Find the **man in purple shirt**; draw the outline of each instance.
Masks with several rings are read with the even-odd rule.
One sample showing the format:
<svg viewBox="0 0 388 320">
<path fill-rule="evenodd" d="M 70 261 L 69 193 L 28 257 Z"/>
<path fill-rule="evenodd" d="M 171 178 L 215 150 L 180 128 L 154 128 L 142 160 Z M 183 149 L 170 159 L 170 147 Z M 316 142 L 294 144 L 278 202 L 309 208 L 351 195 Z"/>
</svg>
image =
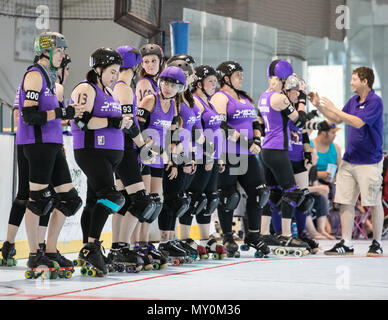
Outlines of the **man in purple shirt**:
<svg viewBox="0 0 388 320">
<path fill-rule="evenodd" d="M 355 94 L 346 104 L 342 110 L 337 109 L 331 101 L 325 97 L 320 98 L 317 93 L 309 93 L 309 97 L 314 106 L 330 120 L 338 124 L 344 122 L 348 125 L 347 142 L 343 160 L 339 168 L 337 177 L 335 201 L 340 204 L 340 208 L 342 232 L 342 240 L 331 249 L 324 253 L 328 255 L 352 255 L 354 251 L 351 241 L 354 222 L 354 208 L 358 197 L 361 192 L 361 205 L 370 207 L 372 216 L 373 232 L 373 241 L 366 256 L 380 256 L 383 252 L 380 243 L 384 216 L 381 199 L 382 193 L 382 180 L 383 158 L 382 148 L 383 122 L 383 103 L 381 98 L 375 94 L 373 89 L 374 75 L 373 70 L 367 67 L 361 67 L 354 70 L 350 84 Z"/>
</svg>

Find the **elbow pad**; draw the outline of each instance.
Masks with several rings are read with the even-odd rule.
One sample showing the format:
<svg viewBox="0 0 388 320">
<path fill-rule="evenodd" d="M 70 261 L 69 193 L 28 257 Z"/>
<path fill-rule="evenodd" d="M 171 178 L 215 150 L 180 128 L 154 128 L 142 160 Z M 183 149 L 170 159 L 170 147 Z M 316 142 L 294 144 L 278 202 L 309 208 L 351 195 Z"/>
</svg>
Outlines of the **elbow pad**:
<svg viewBox="0 0 388 320">
<path fill-rule="evenodd" d="M 38 110 L 38 106 L 34 106 L 30 107 L 23 107 L 22 110 L 21 115 L 22 113 L 23 120 L 26 125 L 43 125 L 47 123 L 47 112 L 45 111 L 40 111 Z"/>
<path fill-rule="evenodd" d="M 304 127 L 306 123 L 307 117 L 306 113 L 303 111 L 298 111 L 298 115 L 299 115 L 296 121 L 292 123 L 294 123 L 298 128 L 304 128 Z"/>
</svg>

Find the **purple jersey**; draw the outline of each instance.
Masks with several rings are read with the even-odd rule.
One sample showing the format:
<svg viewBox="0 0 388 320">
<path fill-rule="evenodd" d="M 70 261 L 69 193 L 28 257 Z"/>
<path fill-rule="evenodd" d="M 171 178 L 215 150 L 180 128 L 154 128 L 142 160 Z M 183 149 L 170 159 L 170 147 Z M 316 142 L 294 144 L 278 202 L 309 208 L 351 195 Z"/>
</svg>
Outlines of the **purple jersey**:
<svg viewBox="0 0 388 320">
<path fill-rule="evenodd" d="M 298 142 L 294 141 L 292 140 L 294 139 L 290 139 L 291 148 L 289 148 L 288 153 L 289 159 L 292 161 L 296 162 L 304 160 L 304 149 L 303 142 L 302 129 L 296 127 L 292 121 L 289 121 L 288 123 L 290 131 L 297 133 L 298 137 Z"/>
<path fill-rule="evenodd" d="M 156 101 L 154 111 L 150 115 L 149 124 L 145 132 L 153 141 L 164 149 L 165 147 L 165 142 L 167 133 L 171 126 L 175 113 L 175 104 L 173 99 L 171 98 L 170 107 L 167 113 L 163 111 L 158 94 L 154 94 Z M 148 166 L 156 168 L 163 168 L 164 165 L 161 157 L 157 157 L 154 164 L 147 164 Z"/>
<path fill-rule="evenodd" d="M 265 124 L 265 134 L 264 141 L 262 145 L 262 149 L 268 149 L 289 150 L 290 146 L 290 130 L 288 124 L 289 118 L 281 113 L 281 112 L 274 109 L 271 106 L 270 100 L 275 91 L 269 91 L 262 94 L 259 99 L 259 109 Z"/>
<path fill-rule="evenodd" d="M 214 158 L 217 159 L 220 157 L 222 142 L 223 138 L 222 133 L 220 129 L 221 123 L 221 117 L 208 100 L 208 106 L 198 95 L 194 95 L 201 103 L 205 109 L 202 113 L 202 121 L 204 133 L 205 137 L 215 144 L 215 151 Z"/>
<path fill-rule="evenodd" d="M 244 135 L 249 139 L 253 139 L 253 121 L 257 116 L 256 111 L 253 105 L 247 98 L 243 97 L 244 103 L 232 97 L 227 93 L 223 91 L 218 91 L 224 94 L 228 98 L 227 111 L 227 124 L 232 128 Z M 227 141 L 224 149 L 227 153 L 246 154 L 252 154 L 247 147 L 240 146 L 239 144 L 231 141 Z"/>
<path fill-rule="evenodd" d="M 78 128 L 72 119 L 71 123 L 73 136 L 73 148 L 76 149 L 91 148 L 117 150 L 124 150 L 124 138 L 122 130 L 113 128 L 103 128 L 95 130 L 91 130 L 83 131 Z M 121 107 L 118 101 L 114 97 L 110 89 L 106 88 L 109 90 L 110 94 L 103 91 L 97 86 L 86 80 L 80 83 L 88 83 L 94 88 L 96 93 L 92 113 L 92 117 L 104 118 L 111 117 L 122 117 Z M 70 99 L 70 104 L 74 102 Z"/>
<path fill-rule="evenodd" d="M 197 119 L 193 109 L 188 105 L 184 102 L 183 101 L 180 105 L 180 109 L 179 114 L 182 119 L 183 123 L 182 126 L 182 130 L 179 130 L 183 148 L 185 153 L 188 155 L 190 151 L 190 147 L 192 139 L 192 129 L 194 124 L 195 126 Z"/>
<path fill-rule="evenodd" d="M 195 117 L 195 125 L 199 131 L 203 134 L 202 120 L 201 115 L 201 111 L 198 106 L 194 103 L 193 110 Z M 193 150 L 195 155 L 195 159 L 202 159 L 203 157 L 203 146 L 193 141 L 192 146 L 193 146 Z"/>
<path fill-rule="evenodd" d="M 26 74 L 31 71 L 37 71 L 41 74 L 42 80 L 42 88 L 39 93 L 38 110 L 43 111 L 53 110 L 59 107 L 58 99 L 55 94 L 55 86 L 53 91 L 48 88 L 46 79 L 44 74 L 38 65 L 37 65 L 30 68 L 25 74 L 18 90 L 18 101 L 19 115 L 18 128 L 16 136 L 16 144 L 52 143 L 62 144 L 63 142 L 61 119 L 56 119 L 49 121 L 45 124 L 40 126 L 36 125 L 28 125 L 24 123 L 21 113 L 24 104 L 26 93 L 23 89 L 23 85 Z"/>
</svg>

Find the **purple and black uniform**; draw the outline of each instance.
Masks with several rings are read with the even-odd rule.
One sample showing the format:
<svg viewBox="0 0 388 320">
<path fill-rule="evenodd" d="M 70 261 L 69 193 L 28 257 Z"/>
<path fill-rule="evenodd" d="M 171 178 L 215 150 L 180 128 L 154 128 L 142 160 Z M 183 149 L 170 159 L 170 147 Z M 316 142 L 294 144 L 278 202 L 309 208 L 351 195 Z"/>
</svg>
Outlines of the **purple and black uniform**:
<svg viewBox="0 0 388 320">
<path fill-rule="evenodd" d="M 110 212 L 116 212 L 121 207 L 119 206 L 121 194 L 115 190 L 114 172 L 121 161 L 123 157 L 124 143 L 124 135 L 122 129 L 110 128 L 107 127 L 94 130 L 80 130 L 76 125 L 74 121 L 71 121 L 73 136 L 73 144 L 75 160 L 87 177 L 87 185 L 88 183 L 86 205 L 83 211 L 81 219 L 81 225 L 83 233 L 83 242 L 88 243 L 88 237 L 99 239 L 103 228 Z M 91 112 L 92 118 L 96 118 L 121 117 L 122 113 L 121 107 L 119 103 L 114 97 L 110 89 L 106 88 L 107 92 L 104 91 L 96 85 L 85 80 L 80 83 L 87 83 L 94 89 L 96 94 Z"/>
<path fill-rule="evenodd" d="M 175 113 L 175 104 L 173 99 L 171 99 L 170 106 L 169 110 L 165 113 L 162 108 L 158 94 L 154 94 L 155 98 L 155 106 L 154 111 L 150 114 L 149 123 L 145 131 L 146 134 L 158 145 L 164 149 L 166 144 L 166 137 L 167 133 L 171 126 Z M 160 169 L 164 167 L 163 159 L 158 156 L 154 164 L 146 164 L 145 167 L 151 167 Z"/>
<path fill-rule="evenodd" d="M 238 181 L 247 195 L 246 211 L 249 230 L 258 230 L 260 226 L 262 207 L 256 200 L 260 197 L 259 192 L 265 188 L 265 183 L 263 170 L 256 155 L 252 154 L 246 147 L 228 140 L 224 142 L 223 149 L 227 155 L 225 166 L 225 171 L 219 175 L 220 203 L 218 207 L 218 213 L 222 230 L 224 234 L 230 234 L 232 231 L 232 224 L 233 212 L 237 206 L 233 208 L 223 205 L 226 203 L 238 193 L 237 186 Z M 243 102 L 232 97 L 227 93 L 223 91 L 218 91 L 229 99 L 226 107 L 227 117 L 227 124 L 249 139 L 254 138 L 253 123 L 257 116 L 254 106 L 247 97 L 241 96 Z M 233 159 L 233 154 L 240 156 Z M 240 160 L 236 163 L 236 159 Z"/>
<path fill-rule="evenodd" d="M 68 166 L 62 147 L 63 141 L 61 119 L 56 119 L 49 121 L 42 125 L 27 125 L 24 120 L 22 113 L 26 96 L 26 92 L 23 90 L 24 80 L 27 73 L 34 71 L 39 72 L 42 78 L 42 87 L 39 93 L 38 107 L 38 111 L 47 111 L 59 108 L 58 100 L 55 94 L 55 84 L 52 90 L 48 86 L 48 79 L 43 67 L 37 64 L 27 70 L 18 89 L 18 99 L 17 103 L 19 110 L 19 116 L 18 127 L 16 135 L 16 145 L 23 145 L 24 154 L 28 160 L 29 164 L 29 181 L 40 184 L 47 184 L 52 183 L 54 187 L 71 182 L 71 178 Z"/>
</svg>

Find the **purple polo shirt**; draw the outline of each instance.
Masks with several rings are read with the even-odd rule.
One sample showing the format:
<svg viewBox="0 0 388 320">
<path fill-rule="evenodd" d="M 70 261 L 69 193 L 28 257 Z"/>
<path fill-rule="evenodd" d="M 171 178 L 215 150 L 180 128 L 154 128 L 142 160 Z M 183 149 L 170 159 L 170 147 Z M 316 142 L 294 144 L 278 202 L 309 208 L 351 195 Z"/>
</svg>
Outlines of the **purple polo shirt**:
<svg viewBox="0 0 388 320">
<path fill-rule="evenodd" d="M 361 96 L 357 95 L 353 96 L 346 104 L 342 110 L 344 112 L 358 117 L 364 121 L 365 125 L 358 129 L 349 125 L 347 135 L 347 143 L 343 160 L 353 164 L 372 164 L 379 163 L 382 159 L 383 154 L 382 150 L 383 140 L 383 103 L 381 98 L 375 94 L 374 90 L 371 90 L 363 103 L 359 102 Z"/>
</svg>

